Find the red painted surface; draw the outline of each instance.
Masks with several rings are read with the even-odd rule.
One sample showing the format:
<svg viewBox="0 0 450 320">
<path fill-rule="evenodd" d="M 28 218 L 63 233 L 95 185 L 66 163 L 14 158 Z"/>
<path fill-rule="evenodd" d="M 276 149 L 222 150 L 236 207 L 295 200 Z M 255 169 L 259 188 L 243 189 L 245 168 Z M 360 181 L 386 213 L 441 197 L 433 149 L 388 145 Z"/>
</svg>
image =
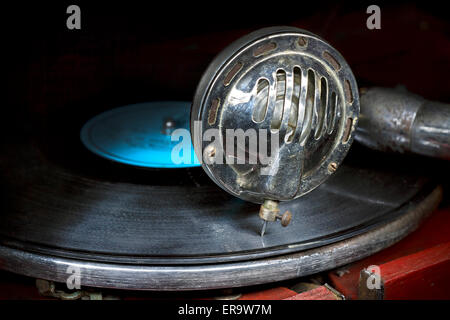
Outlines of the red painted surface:
<svg viewBox="0 0 450 320">
<path fill-rule="evenodd" d="M 447 246 L 450 241 L 450 234 L 447 229 L 450 224 L 450 208 L 436 210 L 424 223 L 420 228 L 398 243 L 376 254 L 341 269 L 346 273 L 339 277 L 334 270 L 329 275 L 333 287 L 350 299 L 358 299 L 358 283 L 361 270 L 372 265 L 380 266 L 381 271 L 385 270 L 387 284 L 386 298 L 411 299 L 422 297 L 446 298 L 450 298 L 450 287 L 447 282 L 450 275 L 450 268 L 442 260 L 448 260 L 448 253 L 439 246 Z M 413 292 L 418 289 L 423 292 Z M 399 282 L 394 282 L 396 277 Z M 407 286 L 404 282 L 410 282 Z M 429 286 L 425 285 L 428 281 Z"/>
<path fill-rule="evenodd" d="M 288 298 L 287 298 L 283 300 L 338 300 L 338 298 L 328 289 L 324 286 L 320 286 L 320 287 L 304 292 Z"/>
<path fill-rule="evenodd" d="M 243 294 L 239 299 L 240 300 L 281 300 L 297 295 L 297 292 L 294 291 L 284 287 L 276 287 L 278 288 L 274 288 L 266 290 Z"/>
<path fill-rule="evenodd" d="M 380 266 L 381 276 L 384 282 L 384 299 L 450 299 L 450 242 L 448 242 L 423 251 L 394 260 Z"/>
</svg>

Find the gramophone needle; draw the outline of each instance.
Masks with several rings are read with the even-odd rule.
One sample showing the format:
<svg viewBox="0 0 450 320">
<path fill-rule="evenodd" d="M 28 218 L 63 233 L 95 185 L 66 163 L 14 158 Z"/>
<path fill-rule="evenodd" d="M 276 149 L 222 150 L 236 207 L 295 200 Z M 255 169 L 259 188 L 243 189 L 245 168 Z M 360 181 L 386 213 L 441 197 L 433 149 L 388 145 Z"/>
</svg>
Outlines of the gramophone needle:
<svg viewBox="0 0 450 320">
<path fill-rule="evenodd" d="M 263 225 L 262 226 L 261 233 L 261 237 L 265 235 L 264 234 L 266 230 L 267 225 L 267 221 L 264 221 Z"/>
</svg>

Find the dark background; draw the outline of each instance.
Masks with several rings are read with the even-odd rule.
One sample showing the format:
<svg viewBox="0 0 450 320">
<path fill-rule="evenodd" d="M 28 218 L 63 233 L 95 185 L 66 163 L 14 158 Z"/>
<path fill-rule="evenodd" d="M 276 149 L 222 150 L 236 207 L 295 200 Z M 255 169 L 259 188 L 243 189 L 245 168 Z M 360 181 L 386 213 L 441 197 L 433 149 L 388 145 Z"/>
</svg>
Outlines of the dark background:
<svg viewBox="0 0 450 320">
<path fill-rule="evenodd" d="M 381 30 L 369 30 L 366 26 L 368 6 L 374 2 L 298 1 L 251 2 L 221 1 L 198 2 L 84 1 L 70 0 L 40 3 L 14 2 L 2 6 L 2 50 L 1 69 L 5 75 L 4 94 L 0 108 L 3 122 L 0 128 L 0 144 L 7 153 L 11 144 L 36 145 L 45 155 L 46 160 L 79 174 L 88 174 L 99 179 L 141 182 L 155 180 L 154 173 L 115 165 L 90 153 L 80 142 L 79 135 L 80 129 L 87 120 L 103 111 L 129 104 L 157 100 L 176 100 L 191 101 L 202 74 L 214 56 L 234 40 L 258 28 L 277 25 L 288 25 L 302 28 L 319 35 L 340 51 L 352 69 L 360 87 L 373 85 L 391 87 L 402 85 L 412 92 L 434 100 L 450 102 L 450 25 L 448 10 L 441 0 L 416 2 L 396 1 L 375 2 L 381 9 Z M 81 8 L 81 30 L 70 30 L 66 27 L 67 7 L 75 3 Z M 172 184 L 172 179 L 166 171 L 157 184 Z M 198 170 L 194 175 L 206 183 L 210 180 Z M 16 156 L 16 162 L 22 162 L 29 156 Z M 372 159 L 384 157 L 383 153 L 373 153 Z M 356 142 L 351 149 L 356 152 L 359 146 Z M 181 179 L 179 173 L 174 173 L 177 181 Z"/>
<path fill-rule="evenodd" d="M 74 0 L 49 3 L 24 3 L 8 4 L 2 8 L 2 49 L 3 53 L 2 68 L 6 77 L 6 97 L 1 105 L 4 115 L 36 119 L 50 116 L 62 121 L 70 115 L 82 119 L 119 105 L 152 100 L 191 100 L 202 73 L 213 57 L 230 42 L 251 31 L 262 27 L 276 25 L 291 25 L 306 29 L 321 36 L 338 49 L 352 68 L 360 86 L 368 85 L 393 86 L 403 84 L 411 91 L 431 99 L 450 102 L 450 29 L 449 14 L 443 1 L 407 2 L 403 1 L 375 2 L 381 9 L 381 30 L 366 29 L 367 8 L 372 2 L 303 1 L 245 2 L 210 1 L 205 3 L 187 2 L 133 2 L 127 1 L 109 2 L 78 1 Z M 67 8 L 72 3 L 81 7 L 81 30 L 66 29 Z"/>
</svg>

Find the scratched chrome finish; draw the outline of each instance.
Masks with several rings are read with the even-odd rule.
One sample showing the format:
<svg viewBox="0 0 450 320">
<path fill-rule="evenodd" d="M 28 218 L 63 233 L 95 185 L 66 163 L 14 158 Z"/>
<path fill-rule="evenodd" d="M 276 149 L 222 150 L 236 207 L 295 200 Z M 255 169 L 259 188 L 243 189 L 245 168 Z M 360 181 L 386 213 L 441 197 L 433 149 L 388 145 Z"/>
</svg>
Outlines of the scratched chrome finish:
<svg viewBox="0 0 450 320">
<path fill-rule="evenodd" d="M 450 159 L 450 105 L 438 102 L 429 101 L 417 95 L 397 89 L 373 87 L 365 90 L 361 97 L 361 108 L 360 123 L 356 132 L 356 140 L 362 144 L 375 150 L 405 153 L 414 153 L 444 159 Z"/>
<path fill-rule="evenodd" d="M 213 181 L 225 190 L 239 198 L 261 204 L 265 199 L 288 200 L 297 198 L 316 188 L 335 172 L 345 156 L 352 142 L 359 111 L 359 100 L 356 82 L 350 69 L 341 55 L 325 41 L 306 31 L 290 27 L 276 27 L 259 30 L 233 43 L 214 60 L 206 71 L 197 89 L 191 113 L 191 125 L 200 120 L 203 132 L 208 129 L 218 129 L 220 133 L 219 142 L 203 141 L 201 131 L 192 128 L 195 149 L 198 157 L 204 156 L 203 168 Z M 268 134 L 267 150 L 271 149 L 271 137 L 279 140 L 279 150 L 269 163 L 219 164 L 237 157 L 226 150 L 226 129 L 256 130 L 265 129 Z M 259 146 L 257 152 L 246 145 L 245 152 L 258 158 L 264 157 Z M 258 144 L 262 143 L 258 136 Z M 222 152 L 216 152 L 218 147 Z"/>
</svg>

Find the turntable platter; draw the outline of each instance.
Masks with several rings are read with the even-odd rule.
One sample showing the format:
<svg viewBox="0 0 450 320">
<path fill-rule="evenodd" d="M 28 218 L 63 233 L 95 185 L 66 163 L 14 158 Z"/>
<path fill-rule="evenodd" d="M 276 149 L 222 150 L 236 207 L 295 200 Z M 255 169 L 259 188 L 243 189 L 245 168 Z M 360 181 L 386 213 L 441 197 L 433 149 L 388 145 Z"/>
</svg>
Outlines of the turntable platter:
<svg viewBox="0 0 450 320">
<path fill-rule="evenodd" d="M 256 214 L 260 206 L 237 199 L 225 192 L 209 180 L 200 168 L 168 169 L 144 169 L 124 165 L 94 156 L 76 139 L 67 138 L 70 149 L 62 144 L 57 154 L 42 147 L 61 137 L 45 137 L 45 145 L 34 139 L 18 136 L 17 141 L 9 141 L 0 159 L 1 202 L 0 219 L 0 268 L 35 277 L 64 282 L 67 277 L 66 268 L 71 265 L 81 266 L 87 277 L 82 279 L 82 285 L 131 289 L 174 290 L 211 289 L 264 283 L 310 274 L 350 262 L 386 247 L 411 232 L 438 203 L 441 196 L 440 188 L 420 175 L 406 162 L 393 156 L 373 157 L 368 150 L 354 148 L 335 175 L 322 186 L 303 197 L 280 205 L 281 210 L 288 209 L 294 214 L 289 229 L 276 225 L 270 226 L 263 238 L 259 234 L 261 223 Z"/>
</svg>

